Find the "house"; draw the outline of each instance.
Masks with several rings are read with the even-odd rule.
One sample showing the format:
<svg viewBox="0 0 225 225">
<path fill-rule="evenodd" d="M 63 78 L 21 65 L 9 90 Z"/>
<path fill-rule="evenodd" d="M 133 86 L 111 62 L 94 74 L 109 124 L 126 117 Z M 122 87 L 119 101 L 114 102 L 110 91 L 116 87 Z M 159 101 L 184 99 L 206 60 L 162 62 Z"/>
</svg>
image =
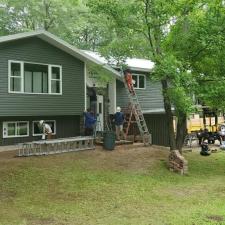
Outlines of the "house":
<svg viewBox="0 0 225 225">
<path fill-rule="evenodd" d="M 132 76 L 135 81 L 134 87 L 136 91 L 142 110 L 144 114 L 147 125 L 152 136 L 152 140 L 153 144 L 160 145 L 169 146 L 168 129 L 167 130 L 166 116 L 164 108 L 164 104 L 163 100 L 161 84 L 160 82 L 155 82 L 150 79 L 151 73 L 154 67 L 154 63 L 149 60 L 133 58 L 128 58 L 125 63 L 132 71 Z M 125 90 L 123 81 L 114 77 L 110 83 L 110 87 L 111 89 L 110 93 L 111 99 L 114 99 L 115 103 L 112 104 L 110 108 L 109 113 L 114 113 L 115 105 L 124 108 L 128 107 L 129 99 Z M 88 55 L 103 63 L 107 63 L 107 61 L 101 56 L 98 53 L 90 51 L 83 51 Z M 111 65 L 114 69 L 119 70 L 116 64 L 112 61 Z"/>
<path fill-rule="evenodd" d="M 54 134 L 57 138 L 83 135 L 82 134 L 83 111 L 89 107 L 89 103 L 88 89 L 96 83 L 97 89 L 97 112 L 99 115 L 101 126 L 105 126 L 106 117 L 115 113 L 116 106 L 127 107 L 129 101 L 124 87 L 122 75 L 115 66 L 108 65 L 104 59 L 95 53 L 80 50 L 70 45 L 49 32 L 43 31 L 34 31 L 1 37 L 0 38 L 0 145 L 6 145 L 30 141 L 40 139 L 41 134 L 38 124 L 38 120 L 44 120 L 51 125 Z M 153 65 L 150 61 L 141 59 L 128 59 L 127 63 L 133 72 L 133 76 L 136 81 L 135 87 L 140 101 L 147 124 L 152 135 L 153 144 L 164 145 L 168 145 L 168 137 L 160 83 L 152 82 L 149 78 Z M 99 73 L 103 73 L 108 80 L 102 83 L 99 78 Z"/>
<path fill-rule="evenodd" d="M 76 136 L 80 135 L 82 131 L 80 125 L 83 120 L 83 111 L 88 107 L 86 83 L 87 84 L 88 68 L 94 65 L 99 66 L 104 71 L 117 79 L 121 79 L 120 74 L 110 67 L 93 58 L 48 32 L 44 31 L 33 31 L 24 33 L 0 37 L 0 135 L 0 145 L 7 145 L 40 139 L 41 133 L 38 124 L 38 120 L 44 120 L 51 125 L 54 135 L 58 138 Z M 99 100 L 103 101 L 102 96 L 98 96 Z M 97 104 L 102 107 L 101 103 Z"/>
</svg>

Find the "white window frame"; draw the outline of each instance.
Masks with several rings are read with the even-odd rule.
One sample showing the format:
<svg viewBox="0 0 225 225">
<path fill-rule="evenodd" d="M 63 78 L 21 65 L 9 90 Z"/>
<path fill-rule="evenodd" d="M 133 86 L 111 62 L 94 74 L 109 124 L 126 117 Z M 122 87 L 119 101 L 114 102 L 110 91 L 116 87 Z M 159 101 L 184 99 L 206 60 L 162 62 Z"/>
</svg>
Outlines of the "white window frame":
<svg viewBox="0 0 225 225">
<path fill-rule="evenodd" d="M 32 136 L 42 136 L 43 134 L 42 133 L 38 134 L 34 134 L 34 123 L 39 123 L 39 121 L 32 121 Z M 56 135 L 57 131 L 56 133 L 56 120 L 44 120 L 48 122 L 49 121 L 50 122 L 54 122 L 55 132 L 51 133 L 54 135 Z"/>
<path fill-rule="evenodd" d="M 62 66 L 60 65 L 49 64 L 39 63 L 27 61 L 9 60 L 8 61 L 8 93 L 13 93 L 37 95 L 62 95 Z M 48 93 L 39 93 L 25 92 L 24 89 L 24 65 L 25 63 L 41 65 L 45 65 L 48 66 Z M 12 91 L 10 88 L 11 84 L 11 80 L 10 78 L 15 76 L 11 76 L 11 63 L 20 63 L 21 69 L 21 91 Z M 56 80 L 60 82 L 60 92 L 58 93 L 52 93 L 51 90 L 51 82 L 52 80 Z M 60 70 L 60 79 L 52 79 L 52 67 L 58 67 Z"/>
<path fill-rule="evenodd" d="M 138 89 L 142 90 L 146 89 L 146 75 L 142 74 L 138 74 L 134 73 L 133 75 L 132 73 L 132 76 L 136 76 L 137 78 L 137 87 L 134 87 L 134 89 Z M 140 76 L 144 77 L 144 88 L 140 88 L 139 85 L 139 78 Z"/>
<path fill-rule="evenodd" d="M 24 74 L 23 70 L 24 66 L 23 67 L 23 62 L 14 60 L 12 61 L 13 60 L 9 60 L 8 63 L 8 92 L 11 93 L 21 93 L 21 91 L 11 91 L 11 78 L 16 78 L 20 79 L 20 83 L 21 81 L 20 86 L 21 90 L 23 90 L 24 89 L 23 84 L 24 84 L 23 80 L 24 76 L 23 74 Z M 20 72 L 20 76 L 12 76 L 11 73 L 11 63 L 15 63 L 20 64 L 21 71 Z"/>
<path fill-rule="evenodd" d="M 3 121 L 3 138 L 10 138 L 25 137 L 29 137 L 29 121 Z M 27 134 L 25 135 L 20 135 L 8 136 L 8 124 L 10 123 L 14 123 L 16 124 L 15 128 L 16 126 L 16 131 L 17 129 L 18 123 L 27 123 Z M 5 129 L 6 127 L 7 133 L 7 134 L 4 133 Z"/>
<path fill-rule="evenodd" d="M 48 87 L 51 94 L 55 94 L 57 95 L 62 94 L 62 66 L 56 65 L 52 65 L 52 64 L 48 66 L 49 74 L 50 74 L 48 83 L 49 85 L 49 87 Z M 52 90 L 51 81 L 59 81 L 60 83 L 60 93 L 52 93 Z M 60 74 L 60 75 L 59 79 L 56 79 L 52 78 L 52 69 L 53 67 L 58 68 L 59 68 Z"/>
</svg>

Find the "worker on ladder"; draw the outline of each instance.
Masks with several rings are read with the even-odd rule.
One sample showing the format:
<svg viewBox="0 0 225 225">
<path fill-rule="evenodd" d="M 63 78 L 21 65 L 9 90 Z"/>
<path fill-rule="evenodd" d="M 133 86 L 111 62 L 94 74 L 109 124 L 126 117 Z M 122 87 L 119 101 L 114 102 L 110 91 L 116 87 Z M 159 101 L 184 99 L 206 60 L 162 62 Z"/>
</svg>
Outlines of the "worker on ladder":
<svg viewBox="0 0 225 225">
<path fill-rule="evenodd" d="M 133 81 L 131 71 L 130 69 L 126 69 L 124 72 L 124 84 L 126 89 L 128 93 L 129 99 L 132 105 L 132 110 L 133 110 L 136 122 L 141 135 L 145 146 L 151 144 L 151 135 L 149 131 L 143 114 L 140 103 L 139 102 L 138 97 L 135 92 L 133 84 L 135 84 L 135 81 Z M 129 125 L 132 117 L 130 117 L 126 133 L 126 136 L 128 133 Z"/>
<path fill-rule="evenodd" d="M 133 95 L 135 94 L 133 84 L 135 84 L 135 82 L 132 78 L 132 74 L 130 69 L 126 69 L 124 72 L 124 76 L 126 83 L 128 87 L 129 92 L 133 94 Z"/>
</svg>

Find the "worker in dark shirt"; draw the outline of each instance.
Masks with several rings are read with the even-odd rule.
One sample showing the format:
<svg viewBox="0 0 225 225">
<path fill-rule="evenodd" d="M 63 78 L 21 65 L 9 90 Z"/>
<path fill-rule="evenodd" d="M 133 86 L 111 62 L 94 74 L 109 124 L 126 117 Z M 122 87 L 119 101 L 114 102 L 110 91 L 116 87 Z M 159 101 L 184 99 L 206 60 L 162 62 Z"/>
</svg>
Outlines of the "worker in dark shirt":
<svg viewBox="0 0 225 225">
<path fill-rule="evenodd" d="M 84 112 L 85 122 L 85 136 L 92 136 L 93 134 L 94 126 L 96 122 L 96 118 L 94 116 L 93 111 L 92 113 L 90 109 L 87 109 L 87 112 Z"/>
<path fill-rule="evenodd" d="M 115 125 L 116 129 L 116 137 L 119 142 L 121 137 L 123 138 L 121 139 L 125 139 L 125 134 L 124 136 L 123 128 L 124 120 L 125 120 L 123 112 L 121 112 L 121 108 L 119 107 L 117 107 L 117 111 L 114 116 Z"/>
<path fill-rule="evenodd" d="M 90 90 L 90 104 L 91 110 L 94 114 L 94 116 L 96 116 L 97 110 L 97 96 L 95 84 L 93 84 L 93 86 Z"/>
</svg>

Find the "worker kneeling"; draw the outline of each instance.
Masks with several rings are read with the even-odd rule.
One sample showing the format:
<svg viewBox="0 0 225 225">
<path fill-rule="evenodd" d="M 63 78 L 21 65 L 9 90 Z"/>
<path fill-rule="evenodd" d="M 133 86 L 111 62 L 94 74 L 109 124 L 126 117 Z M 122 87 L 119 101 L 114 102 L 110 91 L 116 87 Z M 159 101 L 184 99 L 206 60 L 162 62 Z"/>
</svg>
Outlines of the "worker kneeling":
<svg viewBox="0 0 225 225">
<path fill-rule="evenodd" d="M 52 130 L 50 125 L 44 122 L 44 120 L 40 120 L 39 123 L 39 125 L 43 132 L 42 137 L 42 139 L 51 139 L 52 137 Z"/>
<path fill-rule="evenodd" d="M 200 154 L 203 156 L 209 156 L 211 154 L 210 150 L 208 146 L 208 143 L 204 142 L 201 144 L 201 150 Z"/>
</svg>

